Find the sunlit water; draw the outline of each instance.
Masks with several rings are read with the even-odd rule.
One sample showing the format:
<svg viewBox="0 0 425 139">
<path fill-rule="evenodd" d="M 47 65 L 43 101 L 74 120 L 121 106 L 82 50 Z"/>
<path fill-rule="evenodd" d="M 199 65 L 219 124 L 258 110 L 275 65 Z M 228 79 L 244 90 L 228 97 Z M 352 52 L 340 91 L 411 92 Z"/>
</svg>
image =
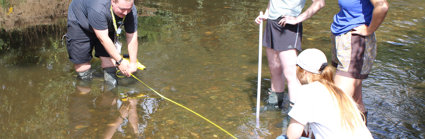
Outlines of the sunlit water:
<svg viewBox="0 0 425 139">
<path fill-rule="evenodd" d="M 104 84 L 98 58 L 92 61 L 96 76 L 91 83 L 76 81 L 72 63 L 68 60 L 66 49 L 60 38 L 66 31 L 64 23 L 60 23 L 53 25 L 41 26 L 24 33 L 9 33 L 13 35 L 2 35 L 2 41 L 13 40 L 12 48 L 0 52 L 0 121 L 0 138 L 101 138 L 111 135 L 115 138 L 231 138 L 227 134 L 195 115 L 159 97 L 146 87 L 132 79 L 121 79 L 119 87 L 111 90 Z M 278 125 L 282 122 L 283 116 L 280 111 L 270 111 L 261 113 L 260 129 L 255 129 L 255 97 L 257 82 L 258 26 L 253 21 L 260 11 L 266 8 L 267 0 L 260 1 L 252 0 L 216 0 L 212 1 L 196 0 L 161 0 L 157 1 L 143 0 L 136 5 L 157 9 L 155 16 L 139 17 L 139 59 L 148 69 L 144 71 L 139 71 L 136 75 L 155 90 L 201 114 L 239 138 L 254 138 L 258 135 L 265 138 L 274 138 L 282 133 L 282 128 Z M 368 126 L 375 138 L 425 138 L 425 117 L 423 113 L 425 108 L 425 43 L 424 39 L 425 27 L 425 4 L 417 0 L 399 1 L 390 1 L 390 10 L 385 21 L 376 33 L 378 41 L 378 57 L 370 77 L 363 82 L 364 101 L 369 112 Z M 313 17 L 304 23 L 303 48 L 320 48 L 330 57 L 330 33 L 329 28 L 333 14 L 338 12 L 337 1 L 327 1 L 326 7 Z M 262 84 L 263 96 L 270 84 L 267 61 L 263 61 Z M 128 92 L 137 92 L 126 99 L 121 99 Z M 120 116 L 129 117 L 122 122 Z M 138 93 L 146 96 L 135 97 Z M 114 128 L 114 123 L 122 123 Z"/>
</svg>

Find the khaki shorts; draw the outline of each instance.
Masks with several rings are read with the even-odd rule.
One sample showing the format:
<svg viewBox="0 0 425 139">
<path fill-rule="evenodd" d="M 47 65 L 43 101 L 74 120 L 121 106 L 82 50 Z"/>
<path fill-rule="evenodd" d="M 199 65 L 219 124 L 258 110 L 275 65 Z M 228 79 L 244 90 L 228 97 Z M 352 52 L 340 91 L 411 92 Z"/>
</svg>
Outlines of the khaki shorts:
<svg viewBox="0 0 425 139">
<path fill-rule="evenodd" d="M 367 78 L 372 68 L 373 63 L 376 57 L 377 49 L 375 34 L 368 36 L 362 36 L 348 32 L 349 33 L 342 34 L 338 36 L 332 35 L 332 42 L 333 46 L 332 53 L 332 64 L 337 68 L 336 74 L 352 78 L 359 79 L 363 79 Z"/>
</svg>

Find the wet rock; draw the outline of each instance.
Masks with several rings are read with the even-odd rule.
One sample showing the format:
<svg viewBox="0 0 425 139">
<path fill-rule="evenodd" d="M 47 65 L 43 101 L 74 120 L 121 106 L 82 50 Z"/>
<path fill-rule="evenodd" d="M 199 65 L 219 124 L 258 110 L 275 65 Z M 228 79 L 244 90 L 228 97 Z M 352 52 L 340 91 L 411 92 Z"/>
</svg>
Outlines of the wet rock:
<svg viewBox="0 0 425 139">
<path fill-rule="evenodd" d="M 76 125 L 74 129 L 78 130 L 84 128 L 89 127 L 86 125 L 77 125 L 77 127 Z"/>
<path fill-rule="evenodd" d="M 166 121 L 167 125 L 171 125 L 175 124 L 175 121 L 171 120 L 168 120 Z"/>
<path fill-rule="evenodd" d="M 209 98 L 214 100 L 218 98 L 218 96 L 210 96 Z"/>
<path fill-rule="evenodd" d="M 209 31 L 208 31 L 203 34 L 207 35 L 211 35 L 213 33 Z"/>
<path fill-rule="evenodd" d="M 199 134 L 192 132 L 190 132 L 191 135 L 196 138 L 200 138 Z"/>
</svg>

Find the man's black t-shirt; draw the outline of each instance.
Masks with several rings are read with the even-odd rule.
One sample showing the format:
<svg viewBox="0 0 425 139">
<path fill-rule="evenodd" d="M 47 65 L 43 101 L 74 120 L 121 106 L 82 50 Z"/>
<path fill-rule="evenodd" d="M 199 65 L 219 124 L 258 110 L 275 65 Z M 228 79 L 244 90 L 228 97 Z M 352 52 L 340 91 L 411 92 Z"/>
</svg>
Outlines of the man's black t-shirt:
<svg viewBox="0 0 425 139">
<path fill-rule="evenodd" d="M 110 9 L 111 7 L 111 0 L 73 0 L 70 5 L 68 11 L 68 22 L 78 23 L 82 29 L 94 34 L 93 28 L 99 30 L 103 30 L 108 29 L 110 36 L 115 33 L 115 28 L 114 30 L 113 22 Z M 131 11 L 131 12 L 127 14 L 125 18 L 124 23 L 125 32 L 130 33 L 134 33 L 137 29 L 137 11 L 134 4 Z M 121 26 L 118 22 L 122 21 L 122 18 L 120 18 L 114 14 L 117 24 L 117 26 Z"/>
</svg>

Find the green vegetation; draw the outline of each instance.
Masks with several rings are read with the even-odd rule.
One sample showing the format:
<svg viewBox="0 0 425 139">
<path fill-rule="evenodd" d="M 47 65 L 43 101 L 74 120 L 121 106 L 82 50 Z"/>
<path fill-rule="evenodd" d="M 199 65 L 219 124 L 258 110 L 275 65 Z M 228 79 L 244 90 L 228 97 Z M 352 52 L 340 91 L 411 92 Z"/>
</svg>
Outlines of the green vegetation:
<svg viewBox="0 0 425 139">
<path fill-rule="evenodd" d="M 6 8 L 10 6 L 8 5 L 10 5 L 8 0 L 1 0 L 1 3 L 0 4 L 2 8 Z"/>
<path fill-rule="evenodd" d="M 2 50 L 4 45 L 4 41 L 0 38 L 0 52 Z"/>
<path fill-rule="evenodd" d="M 138 33 L 140 39 L 141 38 L 144 40 L 157 40 L 160 35 L 161 31 L 168 22 L 172 16 L 170 12 L 163 11 L 159 11 L 155 13 L 157 15 L 155 16 L 147 16 L 139 17 Z"/>
</svg>

